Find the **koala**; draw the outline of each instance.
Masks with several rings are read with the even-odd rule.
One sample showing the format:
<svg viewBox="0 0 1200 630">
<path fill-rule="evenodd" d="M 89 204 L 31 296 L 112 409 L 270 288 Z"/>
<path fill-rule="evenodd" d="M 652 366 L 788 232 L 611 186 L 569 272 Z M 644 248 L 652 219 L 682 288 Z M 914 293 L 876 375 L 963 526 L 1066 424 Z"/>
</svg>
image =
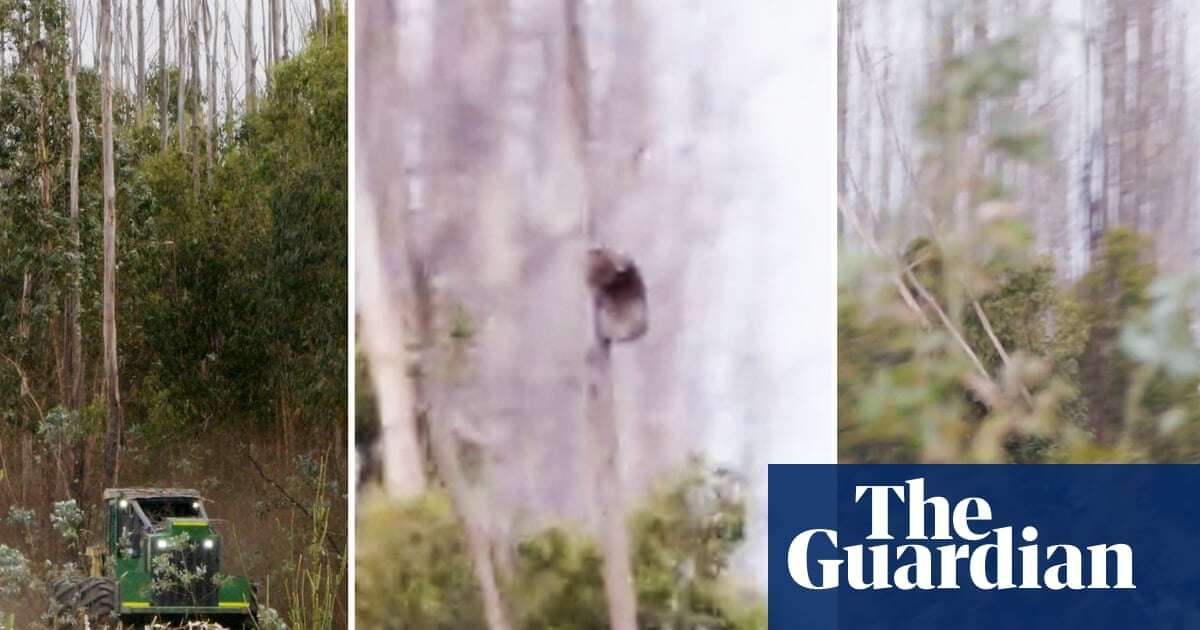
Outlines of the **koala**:
<svg viewBox="0 0 1200 630">
<path fill-rule="evenodd" d="M 644 335 L 648 329 L 648 305 L 645 285 L 637 266 L 629 257 L 597 245 L 588 251 L 586 281 L 592 293 L 595 312 L 596 336 L 606 343 L 634 341 Z"/>
</svg>

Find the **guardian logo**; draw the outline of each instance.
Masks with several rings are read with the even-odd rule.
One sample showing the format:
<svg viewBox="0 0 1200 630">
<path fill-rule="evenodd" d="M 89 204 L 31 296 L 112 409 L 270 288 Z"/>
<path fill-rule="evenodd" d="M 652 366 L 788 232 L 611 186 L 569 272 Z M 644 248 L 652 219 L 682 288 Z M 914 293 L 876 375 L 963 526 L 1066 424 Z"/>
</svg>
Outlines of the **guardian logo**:
<svg viewBox="0 0 1200 630">
<path fill-rule="evenodd" d="M 991 528 L 994 519 L 990 503 L 982 497 L 966 497 L 953 504 L 943 496 L 926 497 L 925 478 L 916 478 L 899 485 L 859 485 L 854 487 L 854 501 L 870 510 L 870 529 L 865 540 L 881 542 L 838 547 L 838 531 L 814 527 L 794 536 L 787 550 L 787 567 L 792 580 L 802 588 L 818 590 L 835 589 L 844 585 L 855 590 L 881 589 L 920 590 L 960 589 L 960 579 L 979 589 L 1133 589 L 1133 548 L 1127 544 L 1092 544 L 1083 549 L 1073 544 L 1039 545 L 1039 531 L 1033 524 L 1020 527 L 1019 544 L 1012 525 Z M 904 532 L 892 532 L 889 515 L 891 509 L 903 509 L 907 517 Z M 813 559 L 820 567 L 814 576 L 809 567 Z M 1108 571 L 1110 560 L 1115 561 L 1115 576 Z"/>
<path fill-rule="evenodd" d="M 935 627 L 974 630 L 1155 629 L 1200 628 L 1200 499 L 1200 465 L 860 465 L 770 465 L 768 472 L 768 627 L 845 630 L 928 630 Z"/>
</svg>

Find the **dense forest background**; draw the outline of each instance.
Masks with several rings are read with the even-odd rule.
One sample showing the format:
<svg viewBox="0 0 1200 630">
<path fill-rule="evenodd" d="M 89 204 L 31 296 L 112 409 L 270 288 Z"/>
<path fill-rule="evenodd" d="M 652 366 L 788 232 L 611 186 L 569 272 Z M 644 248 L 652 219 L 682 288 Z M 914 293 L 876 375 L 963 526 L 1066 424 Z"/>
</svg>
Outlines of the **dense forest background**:
<svg viewBox="0 0 1200 630">
<path fill-rule="evenodd" d="M 359 628 L 765 628 L 767 462 L 833 461 L 834 216 L 826 192 L 835 175 L 833 161 L 797 157 L 828 154 L 834 146 L 833 4 L 668 1 L 448 2 L 357 2 L 355 201 L 358 431 L 364 466 L 356 535 L 356 617 Z M 648 329 L 634 325 L 648 312 Z"/>
<path fill-rule="evenodd" d="M 262 598 L 292 628 L 343 628 L 346 622 L 346 331 L 347 17 L 342 2 L 237 2 L 209 0 L 0 0 L 0 371 L 0 609 L 18 612 L 18 627 L 35 627 L 49 578 L 82 568 L 82 550 L 100 538 L 99 494 L 106 485 L 185 486 L 202 490 L 226 540 L 224 572 L 247 575 L 263 585 Z M 115 366 L 105 365 L 105 294 L 113 296 Z M 113 139 L 112 212 L 105 208 L 103 144 L 107 134 Z M 114 217 L 115 257 L 105 261 L 104 217 Z M 106 262 L 112 262 L 113 291 L 104 286 Z M 77 161 L 72 152 L 72 129 L 78 131 Z M 111 92 L 111 124 L 102 105 Z M 72 46 L 72 12 L 80 35 Z M 116 467 L 106 457 L 116 448 Z"/>
<path fill-rule="evenodd" d="M 1197 202 L 1196 56 L 1188 33 L 1195 32 L 1194 6 L 1170 0 L 932 0 L 924 3 L 842 0 L 839 9 L 839 224 L 841 239 L 839 287 L 839 450 L 842 461 L 1086 461 L 1199 462 L 1200 456 L 1200 355 L 1196 343 L 1200 256 L 1200 207 Z"/>
</svg>

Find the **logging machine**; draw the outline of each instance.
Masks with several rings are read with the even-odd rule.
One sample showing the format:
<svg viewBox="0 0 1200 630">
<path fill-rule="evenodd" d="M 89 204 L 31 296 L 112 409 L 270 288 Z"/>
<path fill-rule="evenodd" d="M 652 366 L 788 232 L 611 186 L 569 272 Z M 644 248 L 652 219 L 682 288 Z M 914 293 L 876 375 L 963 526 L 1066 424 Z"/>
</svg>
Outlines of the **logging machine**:
<svg viewBox="0 0 1200 630">
<path fill-rule="evenodd" d="M 76 621 L 86 617 L 92 628 L 138 626 L 154 622 L 208 621 L 230 628 L 252 628 L 257 611 L 254 586 L 245 578 L 221 573 L 222 542 L 206 513 L 203 499 L 195 490 L 164 488 L 123 488 L 104 491 L 106 534 L 104 543 L 89 548 L 90 576 L 57 580 L 50 584 L 48 618 L 52 628 L 78 627 Z"/>
</svg>

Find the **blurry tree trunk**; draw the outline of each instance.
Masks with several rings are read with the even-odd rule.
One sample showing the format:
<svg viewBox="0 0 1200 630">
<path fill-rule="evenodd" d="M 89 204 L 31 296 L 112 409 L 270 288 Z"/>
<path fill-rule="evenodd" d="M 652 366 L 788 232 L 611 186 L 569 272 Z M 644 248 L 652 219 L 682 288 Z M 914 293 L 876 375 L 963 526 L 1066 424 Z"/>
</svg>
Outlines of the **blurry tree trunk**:
<svg viewBox="0 0 1200 630">
<path fill-rule="evenodd" d="M 223 6 L 223 20 L 225 29 L 224 46 L 224 79 L 225 85 L 224 89 L 225 101 L 225 132 L 227 137 L 232 129 L 234 115 L 233 102 L 234 104 L 232 77 L 233 72 L 231 51 L 232 47 L 232 33 L 229 20 L 228 6 Z"/>
<path fill-rule="evenodd" d="M 637 630 L 637 607 L 621 470 L 620 427 L 614 404 L 610 340 L 603 337 L 597 307 L 599 303 L 594 293 L 592 336 L 586 358 L 586 427 L 593 446 L 593 487 L 599 520 L 601 549 L 603 553 L 603 574 L 610 626 L 614 630 Z M 599 244 L 597 213 L 602 209 L 611 209 L 619 200 L 617 189 L 632 183 L 618 179 L 624 171 L 608 157 L 618 151 L 601 152 L 595 148 L 598 136 L 613 144 L 627 139 L 613 129 L 597 130 L 591 115 L 593 105 L 590 86 L 592 70 L 587 53 L 585 10 L 583 0 L 565 0 L 564 11 L 567 45 L 566 81 L 578 157 L 586 178 L 584 233 L 589 252 Z M 624 98 L 634 100 L 640 97 L 638 49 L 622 49 L 611 73 L 622 81 Z M 627 0 L 619 0 L 614 8 L 613 22 L 626 32 L 619 41 L 632 48 L 642 41 L 636 9 Z M 616 120 L 635 115 L 635 103 L 611 102 L 605 106 L 609 124 L 635 124 L 628 120 Z"/>
<path fill-rule="evenodd" d="M 280 0 L 269 0 L 269 5 L 271 13 L 270 18 L 271 54 L 271 68 L 273 73 L 281 58 L 282 43 L 281 38 L 281 19 Z"/>
<path fill-rule="evenodd" d="M 315 19 L 314 28 L 321 29 L 324 22 L 325 8 L 323 4 L 323 0 L 314 0 L 314 21 Z"/>
<path fill-rule="evenodd" d="M 200 71 L 200 53 L 199 38 L 200 0 L 193 0 L 188 27 L 188 45 L 190 52 L 191 67 L 189 80 L 192 102 L 190 120 L 190 148 L 192 167 L 193 198 L 198 199 L 200 191 L 200 148 L 201 122 L 204 116 L 200 99 L 203 86 L 203 80 Z"/>
<path fill-rule="evenodd" d="M 136 93 L 139 109 L 144 106 L 145 90 L 145 37 L 144 14 L 144 0 L 137 0 L 136 16 L 137 40 L 137 63 L 136 86 Z"/>
<path fill-rule="evenodd" d="M 846 147 L 849 75 L 848 70 L 849 31 L 848 24 L 852 4 L 852 0 L 840 0 L 838 6 L 837 67 L 838 78 L 837 95 L 837 187 L 839 198 L 847 199 L 847 164 Z M 840 238 L 843 231 L 841 212 L 838 213 L 837 232 Z"/>
<path fill-rule="evenodd" d="M 245 7 L 245 70 L 246 74 L 245 87 L 245 109 L 248 114 L 255 110 L 256 86 L 255 53 L 253 35 L 253 0 L 246 0 Z"/>
<path fill-rule="evenodd" d="M 405 309 L 398 301 L 398 293 L 386 280 L 394 276 L 386 272 L 382 264 L 382 246 L 374 201 L 360 194 L 356 215 L 358 292 L 363 306 L 360 310 L 361 341 L 366 357 L 380 419 L 384 483 L 390 495 L 402 499 L 416 496 L 424 492 L 426 485 L 422 451 L 417 434 L 416 406 L 410 369 Z"/>
<path fill-rule="evenodd" d="M 158 0 L 157 4 L 158 12 L 159 47 L 158 52 L 159 74 L 158 98 L 161 150 L 165 152 L 169 142 L 168 98 L 169 92 L 169 77 L 166 62 L 167 36 L 167 24 L 165 8 L 165 0 Z"/>
<path fill-rule="evenodd" d="M 271 16 L 269 0 L 264 0 L 261 2 L 262 12 L 261 35 L 263 41 L 264 51 L 264 64 L 265 86 L 269 86 L 271 76 L 273 69 L 273 52 L 272 50 L 273 40 L 270 33 L 270 20 Z"/>
<path fill-rule="evenodd" d="M 1150 126 L 1151 122 L 1150 111 L 1155 99 L 1153 93 L 1155 12 L 1153 0 L 1140 0 L 1137 5 L 1136 26 L 1138 41 L 1138 56 L 1136 69 L 1134 102 L 1135 114 L 1135 141 L 1132 147 L 1135 155 L 1132 175 L 1133 191 L 1131 199 L 1130 226 L 1136 231 L 1142 230 L 1146 211 L 1147 189 L 1150 185 L 1147 165 L 1150 158 L 1149 151 L 1151 135 Z"/>
<path fill-rule="evenodd" d="M 105 444 L 105 482 L 107 487 L 115 486 L 118 478 L 120 450 L 123 428 L 123 416 L 119 391 L 116 315 L 116 289 L 115 282 L 117 213 L 114 168 L 111 57 L 111 0 L 100 0 L 101 100 L 102 145 L 103 219 L 104 258 L 103 267 L 103 349 L 104 377 L 107 405 L 107 420 Z"/>
<path fill-rule="evenodd" d="M 214 133 L 216 117 L 217 89 L 217 69 L 215 49 L 215 41 L 219 36 L 219 23 L 211 12 L 208 0 L 204 0 L 202 13 L 204 22 L 207 63 L 206 73 L 208 81 L 207 100 L 208 112 L 205 118 L 205 136 L 207 171 L 207 182 L 211 187 L 214 168 Z"/>
<path fill-rule="evenodd" d="M 66 389 L 63 399 L 66 407 L 77 413 L 82 409 L 84 392 L 83 366 L 79 312 L 81 297 L 81 277 L 82 273 L 79 210 L 80 123 L 79 119 L 77 77 L 79 62 L 79 32 L 77 0 L 68 0 L 69 22 L 70 58 L 67 69 L 68 81 L 68 107 L 71 141 L 69 163 L 69 197 L 70 245 L 73 256 L 70 265 L 69 284 L 64 312 L 64 366 Z M 75 446 L 75 469 L 70 490 L 71 494 L 81 505 L 85 504 L 83 494 L 86 471 L 86 438 L 77 438 Z"/>
<path fill-rule="evenodd" d="M 1128 29 L 1128 2 L 1112 2 L 1111 6 L 1114 13 L 1113 20 L 1112 46 L 1113 80 L 1112 92 L 1115 103 L 1114 113 L 1115 119 L 1114 123 L 1116 139 L 1115 155 L 1117 164 L 1115 176 L 1116 202 L 1116 225 L 1129 225 L 1129 212 L 1131 196 L 1132 174 L 1135 157 L 1131 150 L 1132 143 L 1130 137 L 1128 106 L 1128 84 L 1129 72 L 1127 39 Z"/>
<path fill-rule="evenodd" d="M 282 21 L 282 59 L 287 60 L 289 56 L 290 26 L 287 0 L 279 0 L 280 4 L 280 10 Z"/>
<path fill-rule="evenodd" d="M 187 83 L 187 71 L 188 65 L 186 33 L 186 21 L 185 0 L 177 0 L 176 5 L 177 39 L 177 96 L 176 100 L 178 148 L 181 153 L 185 152 L 187 148 L 185 134 L 185 127 L 187 118 L 185 108 L 185 94 Z"/>
</svg>

